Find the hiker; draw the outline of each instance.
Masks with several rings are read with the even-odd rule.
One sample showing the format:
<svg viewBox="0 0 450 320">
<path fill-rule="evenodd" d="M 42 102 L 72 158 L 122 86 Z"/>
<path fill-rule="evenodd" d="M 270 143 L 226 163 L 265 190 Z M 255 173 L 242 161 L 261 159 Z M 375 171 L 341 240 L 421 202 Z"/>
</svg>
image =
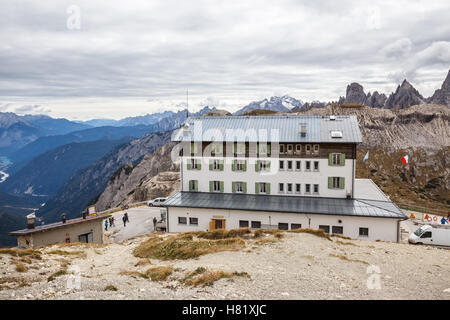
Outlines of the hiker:
<svg viewBox="0 0 450 320">
<path fill-rule="evenodd" d="M 105 231 L 108 231 L 108 221 L 109 220 L 105 219 Z"/>
<path fill-rule="evenodd" d="M 115 217 L 111 217 L 110 225 L 115 227 L 114 218 Z"/>
<path fill-rule="evenodd" d="M 128 214 L 129 213 L 125 212 L 126 221 L 129 222 L 130 222 L 129 219 Z"/>
<path fill-rule="evenodd" d="M 126 226 L 127 218 L 125 213 L 122 219 L 124 224 L 124 228 Z"/>
<path fill-rule="evenodd" d="M 449 222 L 444 218 L 446 217 L 442 217 L 441 222 L 441 224 L 445 225 L 445 224 Z"/>
<path fill-rule="evenodd" d="M 157 220 L 155 216 L 153 219 L 154 229 L 155 232 L 156 230 L 156 226 Z"/>
</svg>

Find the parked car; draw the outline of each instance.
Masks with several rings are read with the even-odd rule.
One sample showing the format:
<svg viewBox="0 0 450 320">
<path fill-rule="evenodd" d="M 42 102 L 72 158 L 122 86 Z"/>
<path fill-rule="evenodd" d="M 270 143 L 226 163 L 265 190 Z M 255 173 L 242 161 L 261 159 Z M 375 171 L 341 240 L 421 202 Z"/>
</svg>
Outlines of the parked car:
<svg viewBox="0 0 450 320">
<path fill-rule="evenodd" d="M 409 237 L 408 242 L 414 244 L 426 244 L 440 246 L 450 246 L 450 229 L 442 227 L 438 227 L 434 228 L 433 226 L 429 225 L 423 225 L 413 233 Z"/>
<path fill-rule="evenodd" d="M 153 206 L 159 206 L 163 204 L 167 199 L 168 198 L 162 197 L 158 197 L 160 198 L 156 198 L 147 202 L 148 206 L 152 207 Z"/>
</svg>

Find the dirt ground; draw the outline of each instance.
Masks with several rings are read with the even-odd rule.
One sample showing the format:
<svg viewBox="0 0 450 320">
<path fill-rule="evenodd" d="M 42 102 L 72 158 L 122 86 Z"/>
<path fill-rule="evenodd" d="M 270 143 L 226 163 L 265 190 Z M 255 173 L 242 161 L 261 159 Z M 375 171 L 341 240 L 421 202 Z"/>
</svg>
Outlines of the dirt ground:
<svg viewBox="0 0 450 320">
<path fill-rule="evenodd" d="M 167 261 L 150 259 L 150 265 L 138 265 L 139 258 L 133 257 L 132 250 L 149 236 L 142 236 L 119 243 L 113 243 L 102 246 L 77 245 L 68 247 L 53 246 L 40 249 L 42 260 L 31 259 L 31 263 L 23 263 L 27 270 L 23 272 L 16 272 L 18 258 L 5 254 L 0 254 L 0 299 L 441 299 L 450 300 L 450 250 L 401 243 L 375 242 L 342 239 L 333 237 L 332 241 L 309 234 L 284 233 L 283 239 L 256 244 L 247 241 L 245 248 L 235 251 L 228 251 L 204 255 L 194 259 Z M 194 287 L 181 281 L 186 275 L 199 267 L 228 272 L 245 272 L 250 276 L 220 279 L 211 286 Z M 137 273 L 156 266 L 171 266 L 175 270 L 166 280 L 158 281 L 120 273 L 124 271 Z M 68 272 L 48 278 L 64 267 Z"/>
</svg>

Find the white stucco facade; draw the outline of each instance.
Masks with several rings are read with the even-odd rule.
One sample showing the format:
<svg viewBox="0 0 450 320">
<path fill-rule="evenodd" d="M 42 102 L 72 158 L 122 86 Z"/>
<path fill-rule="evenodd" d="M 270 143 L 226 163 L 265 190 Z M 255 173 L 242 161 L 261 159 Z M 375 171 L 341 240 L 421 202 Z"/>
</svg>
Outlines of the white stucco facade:
<svg viewBox="0 0 450 320">
<path fill-rule="evenodd" d="M 345 198 L 352 193 L 355 164 L 353 159 L 346 159 L 344 165 L 329 165 L 328 159 L 318 158 L 283 158 L 273 157 L 265 158 L 195 157 L 182 157 L 182 191 L 189 191 L 189 181 L 198 181 L 198 192 L 210 192 L 210 181 L 223 181 L 224 188 L 222 192 L 227 193 L 232 193 L 232 182 L 247 182 L 246 194 L 255 194 L 255 183 L 270 183 L 270 194 L 275 195 L 328 197 L 335 198 Z M 329 177 L 340 177 L 345 179 L 344 188 L 329 188 Z M 246 171 L 233 171 L 232 166 L 232 160 L 239 160 L 246 161 Z M 270 161 L 270 169 L 266 171 L 255 171 L 255 163 L 257 160 L 262 161 Z M 220 160 L 224 163 L 223 170 L 210 170 L 210 160 Z M 189 168 L 190 159 L 195 159 L 201 164 L 199 169 L 195 169 Z M 284 169 L 279 169 L 279 161 L 284 161 Z M 311 169 L 307 171 L 306 164 L 309 160 Z M 292 169 L 288 169 L 288 161 L 292 161 Z M 318 170 L 314 170 L 314 162 L 318 162 Z M 318 192 L 314 193 L 314 185 L 318 184 Z M 288 184 L 292 184 L 292 191 L 288 192 Z M 306 185 L 310 184 L 310 192 L 306 192 Z M 296 184 L 300 184 L 300 192 L 297 192 Z M 283 191 L 280 191 L 280 183 L 284 184 Z M 297 161 L 300 161 L 300 170 L 297 169 Z"/>
<path fill-rule="evenodd" d="M 278 228 L 279 223 L 287 223 L 290 230 L 293 224 L 301 224 L 301 228 L 307 228 L 318 229 L 322 226 L 328 226 L 331 234 L 333 230 L 333 226 L 342 227 L 343 235 L 353 238 L 367 240 L 398 241 L 398 219 L 355 216 L 324 215 L 320 214 L 289 213 L 215 209 L 169 207 L 168 210 L 168 226 L 169 232 L 205 231 L 209 230 L 209 224 L 212 219 L 221 219 L 225 220 L 225 229 L 235 229 L 240 227 L 240 221 L 248 221 L 251 228 L 251 221 L 260 222 L 263 228 Z M 368 236 L 360 236 L 360 228 L 368 228 Z M 185 217 L 186 224 L 179 224 L 179 217 Z M 197 224 L 190 224 L 190 218 L 197 218 Z"/>
</svg>

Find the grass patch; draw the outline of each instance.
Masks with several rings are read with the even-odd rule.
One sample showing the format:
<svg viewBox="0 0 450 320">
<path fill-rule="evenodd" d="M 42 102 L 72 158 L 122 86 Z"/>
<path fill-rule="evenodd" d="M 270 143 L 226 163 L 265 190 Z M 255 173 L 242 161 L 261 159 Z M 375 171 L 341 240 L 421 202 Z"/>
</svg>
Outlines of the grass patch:
<svg viewBox="0 0 450 320">
<path fill-rule="evenodd" d="M 298 228 L 300 229 L 290 230 L 287 232 L 298 233 L 306 233 L 310 234 L 323 238 L 327 239 L 331 241 L 332 241 L 331 236 L 327 233 L 320 229 L 315 230 L 317 229 L 303 228 Z"/>
<path fill-rule="evenodd" d="M 31 249 L 20 249 L 2 248 L 4 249 L 0 249 L 0 254 L 6 254 L 17 257 L 22 257 L 27 256 L 33 259 L 41 260 L 41 252 Z"/>
<path fill-rule="evenodd" d="M 153 237 L 143 242 L 133 250 L 133 255 L 140 258 L 153 258 L 161 260 L 174 260 L 178 259 L 182 260 L 196 258 L 202 255 L 224 251 L 234 251 L 245 247 L 245 242 L 239 238 L 228 238 L 216 240 L 193 239 L 192 234 L 181 234 L 183 235 L 174 236 L 164 239 L 157 237 Z"/>
<path fill-rule="evenodd" d="M 47 281 L 50 282 L 56 279 L 56 277 L 62 276 L 67 274 L 67 270 L 65 269 L 61 269 L 59 270 L 51 275 L 51 276 L 48 277 Z"/>
<path fill-rule="evenodd" d="M 119 272 L 119 275 L 130 276 L 134 278 L 138 278 L 138 277 L 147 279 L 149 277 L 144 273 L 143 273 L 136 271 L 132 271 L 124 270 Z"/>
<path fill-rule="evenodd" d="M 233 272 L 233 273 L 222 271 L 204 271 L 199 275 L 186 280 L 185 283 L 191 286 L 196 286 L 194 287 L 201 286 L 205 287 L 207 286 L 211 286 L 217 281 L 224 278 L 243 277 L 245 277 L 250 278 L 249 274 L 245 272 Z"/>
<path fill-rule="evenodd" d="M 150 260 L 151 259 L 146 258 L 144 259 L 140 259 L 135 265 L 135 267 L 145 265 L 150 265 L 152 264 Z"/>
<path fill-rule="evenodd" d="M 330 254 L 328 255 L 331 257 L 335 257 L 345 261 L 351 262 L 355 262 L 362 263 L 368 265 L 369 265 L 369 263 L 365 261 L 356 259 L 351 259 L 344 255 Z"/>
<path fill-rule="evenodd" d="M 183 283 L 185 283 L 194 277 L 203 273 L 206 272 L 206 268 L 202 267 L 199 267 L 193 271 L 188 273 L 181 281 Z"/>
<path fill-rule="evenodd" d="M 62 243 L 56 244 L 56 246 L 61 248 L 66 247 L 73 247 L 80 246 L 88 248 L 101 248 L 107 246 L 107 244 L 105 243 L 90 243 L 78 242 L 74 242 L 72 243 Z M 52 246 L 54 245 L 49 245 Z"/>
<path fill-rule="evenodd" d="M 66 257 L 73 257 L 82 258 L 86 258 L 86 253 L 82 251 L 71 251 L 57 250 L 54 250 L 47 252 L 47 254 L 58 255 Z"/>
<path fill-rule="evenodd" d="M 204 231 L 190 232 L 184 234 L 185 237 L 188 238 L 191 236 L 195 236 L 202 239 L 215 240 L 223 239 L 227 239 L 239 237 L 245 237 L 245 235 L 248 235 L 252 233 L 250 229 L 248 228 L 241 228 L 237 229 L 225 230 L 223 229 L 217 230 L 206 232 L 208 231 Z"/>
<path fill-rule="evenodd" d="M 118 291 L 117 287 L 116 287 L 112 285 L 109 285 L 105 287 L 104 291 Z"/>
<path fill-rule="evenodd" d="M 28 271 L 28 268 L 22 263 L 18 261 L 14 262 L 13 262 L 16 266 L 16 271 L 19 272 L 24 272 Z"/>
<path fill-rule="evenodd" d="M 153 281 L 162 281 L 166 280 L 173 272 L 175 270 L 171 267 L 166 267 L 162 266 L 160 267 L 155 267 L 148 269 L 145 273 L 149 279 L 150 278 Z"/>
<path fill-rule="evenodd" d="M 347 242 L 339 240 L 336 240 L 335 242 L 342 245 L 346 245 L 357 246 L 357 245 L 351 242 Z"/>
</svg>

